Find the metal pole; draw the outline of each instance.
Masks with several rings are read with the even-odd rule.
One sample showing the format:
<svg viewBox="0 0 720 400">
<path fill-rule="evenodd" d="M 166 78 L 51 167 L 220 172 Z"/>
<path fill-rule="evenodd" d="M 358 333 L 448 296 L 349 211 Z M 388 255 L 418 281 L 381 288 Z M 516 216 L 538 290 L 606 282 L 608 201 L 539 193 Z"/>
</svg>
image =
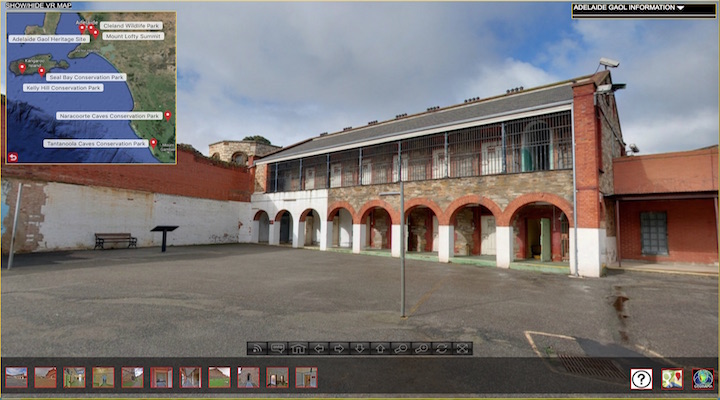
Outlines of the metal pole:
<svg viewBox="0 0 720 400">
<path fill-rule="evenodd" d="M 576 176 L 577 172 L 575 131 L 574 114 L 574 104 L 571 108 L 571 123 L 572 128 L 571 132 L 572 142 L 573 174 L 573 218 L 574 226 L 573 230 L 574 260 L 574 276 L 579 277 L 578 264 L 578 224 L 577 201 L 577 181 Z"/>
<path fill-rule="evenodd" d="M 720 226 L 718 223 L 719 214 L 719 210 L 718 197 L 715 197 L 714 202 L 715 209 L 716 227 L 716 238 L 718 241 L 718 247 L 720 250 Z"/>
<path fill-rule="evenodd" d="M 299 177 L 298 190 L 303 190 L 303 184 L 302 177 L 303 179 L 302 168 L 302 159 L 300 159 L 299 164 Z"/>
<path fill-rule="evenodd" d="M 505 122 L 501 122 L 501 128 L 502 150 L 502 173 L 507 173 L 507 150 L 506 133 L 506 129 Z"/>
<path fill-rule="evenodd" d="M 443 174 L 443 178 L 448 178 L 449 176 L 449 154 L 448 150 L 449 146 L 448 137 L 448 132 L 444 132 L 444 163 L 443 167 L 444 169 Z"/>
<path fill-rule="evenodd" d="M 275 181 L 274 188 L 274 192 L 277 193 L 278 189 L 278 163 L 275 163 L 275 169 L 274 173 Z"/>
<path fill-rule="evenodd" d="M 399 161 L 400 197 L 401 221 L 400 229 L 401 243 L 400 241 L 401 269 L 401 317 L 406 318 L 405 311 L 405 239 L 405 222 L 404 199 L 404 182 L 402 178 L 402 165 L 401 154 L 398 159 Z"/>
<path fill-rule="evenodd" d="M 20 210 L 21 196 L 23 185 L 21 181 L 18 186 L 18 191 L 15 210 L 13 226 L 12 230 L 10 246 L 8 262 L 8 270 L 10 270 L 12 266 L 14 258 L 14 243 Z"/>
<path fill-rule="evenodd" d="M 616 225 L 616 244 L 618 263 L 618 267 L 622 267 L 621 262 L 621 234 L 620 232 L 621 228 L 620 223 L 620 219 L 619 200 L 616 199 L 615 203 Z"/>
<path fill-rule="evenodd" d="M 360 185 L 364 184 L 362 174 L 363 173 L 362 168 L 362 162 L 363 152 L 361 147 L 359 150 L 358 173 L 358 179 L 357 184 Z"/>
<path fill-rule="evenodd" d="M 331 185 L 329 184 L 331 183 L 330 178 L 330 155 L 328 152 L 326 155 L 326 188 L 330 188 Z"/>
</svg>

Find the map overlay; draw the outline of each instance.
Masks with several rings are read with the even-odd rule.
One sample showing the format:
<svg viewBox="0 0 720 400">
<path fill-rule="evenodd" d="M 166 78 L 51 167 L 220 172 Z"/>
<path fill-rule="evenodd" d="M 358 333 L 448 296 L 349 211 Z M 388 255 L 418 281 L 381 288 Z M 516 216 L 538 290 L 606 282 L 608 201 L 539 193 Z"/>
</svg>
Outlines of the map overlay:
<svg viewBox="0 0 720 400">
<path fill-rule="evenodd" d="M 174 12 L 78 12 L 70 13 L 8 12 L 7 17 L 6 57 L 7 95 L 7 111 L 6 159 L 8 163 L 75 163 L 176 164 L 176 16 Z"/>
</svg>

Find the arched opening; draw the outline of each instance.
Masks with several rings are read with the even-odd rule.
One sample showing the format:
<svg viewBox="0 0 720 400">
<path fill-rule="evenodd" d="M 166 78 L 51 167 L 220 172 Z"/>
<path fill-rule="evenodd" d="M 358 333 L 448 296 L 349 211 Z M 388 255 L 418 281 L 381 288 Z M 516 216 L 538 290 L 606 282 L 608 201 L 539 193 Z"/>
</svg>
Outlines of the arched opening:
<svg viewBox="0 0 720 400">
<path fill-rule="evenodd" d="M 523 205 L 517 210 L 511 220 L 514 234 L 514 240 L 513 255 L 515 260 L 526 260 L 544 262 L 563 262 L 569 260 L 569 229 L 568 218 L 560 208 L 551 203 L 539 201 Z"/>
<path fill-rule="evenodd" d="M 434 211 L 430 208 L 425 206 L 417 206 L 409 209 L 405 212 L 407 228 L 406 234 L 407 236 L 407 246 L 406 248 L 408 252 L 437 252 L 439 243 L 438 239 L 439 231 L 439 223 L 438 218 Z"/>
<path fill-rule="evenodd" d="M 220 160 L 220 153 L 216 152 L 211 155 L 211 158 L 216 160 Z"/>
<path fill-rule="evenodd" d="M 479 204 L 468 204 L 456 210 L 451 219 L 454 229 L 454 247 L 453 251 L 455 256 L 487 256 L 488 259 L 494 260 L 497 254 L 496 245 L 496 219 L 491 210 L 484 206 Z"/>
<path fill-rule="evenodd" d="M 546 121 L 538 120 L 529 123 L 523 132 L 522 137 L 522 159 L 522 172 L 552 170 L 552 153 L 550 150 L 552 146 L 552 133 Z"/>
<path fill-rule="evenodd" d="M 328 247 L 345 248 L 352 248 L 353 238 L 353 218 L 351 212 L 345 208 L 340 207 L 330 212 L 328 219 L 329 229 L 332 229 L 331 237 L 332 239 Z"/>
<path fill-rule="evenodd" d="M 258 227 L 257 225 L 258 233 L 258 243 L 263 243 L 267 244 L 269 241 L 269 235 L 270 219 L 267 212 L 260 210 L 256 215 L 254 220 L 258 222 Z"/>
<path fill-rule="evenodd" d="M 301 216 L 300 221 L 305 223 L 304 230 L 304 240 L 302 244 L 304 246 L 319 246 L 320 240 L 320 235 L 321 221 L 318 212 L 313 209 L 306 209 Z"/>
<path fill-rule="evenodd" d="M 365 226 L 367 234 L 364 248 L 377 250 L 390 249 L 392 248 L 392 219 L 390 213 L 382 207 L 374 207 L 367 210 L 362 217 L 361 221 Z"/>
<path fill-rule="evenodd" d="M 246 153 L 239 151 L 233 154 L 230 161 L 236 164 L 246 166 L 248 161 L 248 157 Z"/>
<path fill-rule="evenodd" d="M 275 223 L 279 223 L 279 244 L 292 244 L 293 226 L 293 220 L 289 211 L 283 210 L 276 216 Z"/>
</svg>

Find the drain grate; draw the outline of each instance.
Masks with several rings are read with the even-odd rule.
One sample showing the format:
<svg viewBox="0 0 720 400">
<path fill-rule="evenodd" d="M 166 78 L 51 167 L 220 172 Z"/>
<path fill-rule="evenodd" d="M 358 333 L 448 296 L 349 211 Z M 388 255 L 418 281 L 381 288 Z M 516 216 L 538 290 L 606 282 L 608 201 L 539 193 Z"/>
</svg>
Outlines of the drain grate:
<svg viewBox="0 0 720 400">
<path fill-rule="evenodd" d="M 566 370 L 570 373 L 583 375 L 616 379 L 626 379 L 626 378 L 622 371 L 609 359 L 569 356 L 560 354 L 558 356 Z"/>
</svg>

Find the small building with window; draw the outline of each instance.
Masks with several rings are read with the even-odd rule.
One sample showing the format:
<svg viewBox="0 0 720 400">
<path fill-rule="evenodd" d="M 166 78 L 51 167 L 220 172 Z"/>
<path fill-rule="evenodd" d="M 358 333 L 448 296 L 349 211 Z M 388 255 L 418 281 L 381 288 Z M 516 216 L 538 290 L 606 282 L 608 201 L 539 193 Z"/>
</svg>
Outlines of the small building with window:
<svg viewBox="0 0 720 400">
<path fill-rule="evenodd" d="M 252 242 L 298 246 L 317 246 L 321 250 L 345 248 L 356 253 L 367 251 L 387 251 L 393 256 L 400 256 L 400 224 L 404 218 L 407 228 L 403 239 L 408 254 L 441 261 L 485 260 L 504 269 L 522 263 L 544 264 L 562 273 L 575 273 L 585 276 L 600 276 L 606 263 L 615 262 L 616 249 L 613 192 L 613 159 L 626 155 L 613 92 L 597 88 L 612 86 L 610 71 L 603 72 L 533 89 L 513 89 L 502 95 L 485 99 L 474 98 L 450 107 L 430 107 L 424 112 L 394 118 L 315 137 L 255 160 L 255 192 L 252 197 Z M 404 210 L 400 209 L 400 181 L 403 180 Z"/>
<path fill-rule="evenodd" d="M 216 159 L 244 166 L 248 166 L 252 164 L 252 160 L 256 157 L 264 156 L 280 149 L 282 147 L 259 142 L 254 140 L 244 140 L 240 141 L 227 140 L 209 144 L 209 151 L 210 157 Z"/>
<path fill-rule="evenodd" d="M 698 150 L 638 156 L 623 157 L 614 160 L 615 177 L 613 198 L 617 215 L 617 234 L 620 244 L 617 257 L 622 267 L 622 261 L 638 261 L 709 264 L 718 263 L 718 146 L 714 146 Z"/>
</svg>

